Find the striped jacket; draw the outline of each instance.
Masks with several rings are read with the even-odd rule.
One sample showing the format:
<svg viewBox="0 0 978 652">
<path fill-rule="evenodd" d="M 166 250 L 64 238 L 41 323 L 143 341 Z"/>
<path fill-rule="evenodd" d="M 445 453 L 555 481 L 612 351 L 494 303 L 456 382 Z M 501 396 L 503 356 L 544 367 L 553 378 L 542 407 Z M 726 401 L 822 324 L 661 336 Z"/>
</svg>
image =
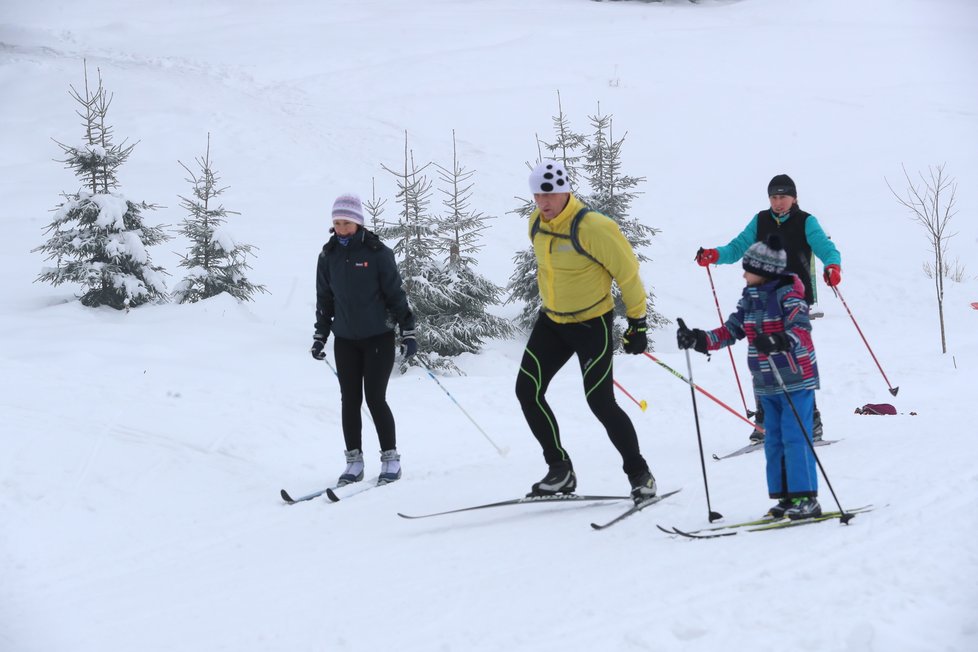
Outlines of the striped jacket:
<svg viewBox="0 0 978 652">
<path fill-rule="evenodd" d="M 755 393 L 759 395 L 778 395 L 782 391 L 769 367 L 774 361 L 788 392 L 820 388 L 815 351 L 811 336 L 811 327 L 803 284 L 796 274 L 787 274 L 761 285 L 745 287 L 735 312 L 730 315 L 723 326 L 707 332 L 707 348 L 712 351 L 732 344 L 746 337 L 748 342 L 748 365 L 752 375 Z M 753 344 L 757 334 L 787 333 L 792 347 L 787 351 L 767 356 L 758 352 Z"/>
</svg>

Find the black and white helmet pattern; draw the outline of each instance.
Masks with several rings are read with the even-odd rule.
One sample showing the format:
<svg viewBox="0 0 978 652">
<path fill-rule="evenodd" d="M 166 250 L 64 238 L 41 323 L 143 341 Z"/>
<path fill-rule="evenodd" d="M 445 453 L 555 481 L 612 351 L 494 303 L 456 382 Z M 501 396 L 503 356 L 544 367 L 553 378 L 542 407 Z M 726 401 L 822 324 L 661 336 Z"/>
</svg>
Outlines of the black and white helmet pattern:
<svg viewBox="0 0 978 652">
<path fill-rule="evenodd" d="M 567 172 L 561 163 L 551 160 L 544 160 L 533 169 L 529 178 L 530 189 L 532 194 L 543 194 L 566 193 L 571 192 L 570 184 Z"/>
</svg>

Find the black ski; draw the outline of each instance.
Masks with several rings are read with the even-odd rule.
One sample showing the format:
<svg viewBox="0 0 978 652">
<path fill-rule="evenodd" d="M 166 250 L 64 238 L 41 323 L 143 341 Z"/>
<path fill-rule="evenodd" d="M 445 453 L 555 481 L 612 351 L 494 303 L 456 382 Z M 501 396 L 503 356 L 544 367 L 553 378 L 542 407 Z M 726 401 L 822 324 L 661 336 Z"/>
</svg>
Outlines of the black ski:
<svg viewBox="0 0 978 652">
<path fill-rule="evenodd" d="M 592 502 L 630 500 L 629 496 L 612 496 L 569 494 L 557 494 L 544 496 L 529 496 L 513 499 L 438 512 L 418 515 L 410 515 L 398 512 L 398 516 L 407 519 L 419 519 L 471 511 L 505 506 L 531 504 L 565 502 Z"/>
<path fill-rule="evenodd" d="M 591 527 L 596 530 L 603 530 L 635 514 L 644 509 L 657 503 L 677 493 L 682 489 L 678 489 L 667 493 L 657 495 L 649 499 L 636 504 L 610 521 L 603 524 L 591 523 Z"/>
<path fill-rule="evenodd" d="M 764 448 L 763 440 L 762 442 L 753 443 L 736 450 L 730 453 L 720 456 L 716 454 L 712 455 L 713 459 L 717 461 L 728 459 L 750 453 Z M 822 439 L 814 442 L 813 445 L 816 447 L 824 446 L 836 443 L 841 440 L 826 440 Z"/>
<path fill-rule="evenodd" d="M 738 531 L 730 531 L 701 534 L 679 530 L 678 528 L 666 528 L 657 524 L 657 528 L 669 535 L 678 535 L 689 538 L 696 539 L 703 539 L 716 538 L 736 535 Z"/>
</svg>

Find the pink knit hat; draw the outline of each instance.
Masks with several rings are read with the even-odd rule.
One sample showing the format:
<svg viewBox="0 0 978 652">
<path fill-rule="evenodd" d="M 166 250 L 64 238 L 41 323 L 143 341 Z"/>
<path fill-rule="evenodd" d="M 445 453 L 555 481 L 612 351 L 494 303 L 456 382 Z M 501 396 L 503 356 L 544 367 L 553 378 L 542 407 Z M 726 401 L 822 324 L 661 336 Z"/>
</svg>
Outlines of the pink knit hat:
<svg viewBox="0 0 978 652">
<path fill-rule="evenodd" d="M 362 226 L 364 222 L 361 200 L 357 195 L 351 194 L 345 194 L 338 197 L 335 201 L 332 208 L 332 220 L 345 220 L 356 223 Z"/>
</svg>

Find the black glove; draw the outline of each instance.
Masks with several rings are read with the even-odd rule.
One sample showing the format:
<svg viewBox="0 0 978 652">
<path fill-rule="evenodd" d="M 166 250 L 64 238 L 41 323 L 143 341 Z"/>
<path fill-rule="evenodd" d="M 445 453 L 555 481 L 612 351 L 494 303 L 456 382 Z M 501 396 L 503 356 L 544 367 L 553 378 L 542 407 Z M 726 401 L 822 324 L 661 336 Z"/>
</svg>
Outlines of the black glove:
<svg viewBox="0 0 978 652">
<path fill-rule="evenodd" d="M 645 317 L 639 319 L 627 318 L 628 326 L 622 338 L 622 345 L 623 349 L 626 353 L 638 355 L 644 353 L 647 349 L 648 345 L 647 330 L 647 322 Z"/>
<path fill-rule="evenodd" d="M 310 352 L 313 358 L 317 360 L 323 360 L 326 356 L 324 349 L 326 342 L 328 338 L 328 334 L 323 334 L 318 332 L 314 334 L 314 341 L 310 349 Z"/>
<path fill-rule="evenodd" d="M 679 348 L 684 350 L 692 348 L 696 351 L 704 354 L 708 353 L 706 333 L 700 329 L 689 329 L 680 317 L 678 320 L 679 327 L 677 331 L 677 344 Z"/>
<path fill-rule="evenodd" d="M 790 338 L 783 332 L 758 335 L 754 341 L 754 345 L 758 352 L 766 355 L 789 350 L 791 346 Z"/>
<path fill-rule="evenodd" d="M 402 356 L 406 359 L 409 359 L 415 355 L 416 355 L 418 348 L 415 329 L 409 330 L 401 330 L 401 343 L 400 348 Z"/>
</svg>

